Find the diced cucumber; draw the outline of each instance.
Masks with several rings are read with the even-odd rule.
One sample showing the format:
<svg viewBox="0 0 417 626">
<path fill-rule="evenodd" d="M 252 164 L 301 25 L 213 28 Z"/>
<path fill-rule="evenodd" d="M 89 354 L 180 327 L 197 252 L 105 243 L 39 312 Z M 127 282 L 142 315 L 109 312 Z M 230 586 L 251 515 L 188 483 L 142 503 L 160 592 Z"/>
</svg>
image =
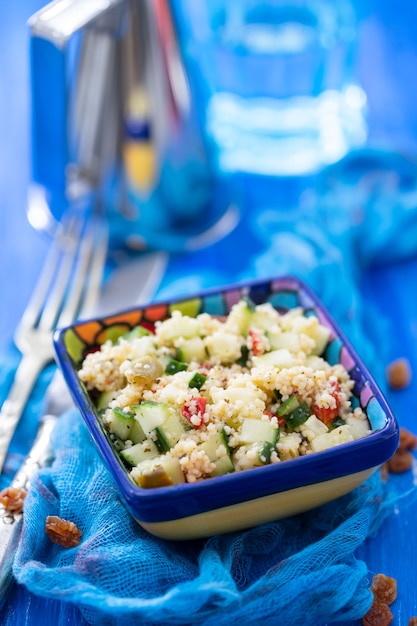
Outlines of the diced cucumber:
<svg viewBox="0 0 417 626">
<path fill-rule="evenodd" d="M 160 452 L 165 452 L 171 449 L 177 443 L 181 436 L 188 428 L 187 422 L 174 412 L 167 404 L 150 401 L 146 401 L 132 407 L 131 408 L 135 411 L 136 419 L 141 426 L 146 437 L 150 438 L 155 441 L 156 446 Z"/>
<path fill-rule="evenodd" d="M 313 439 L 311 443 L 311 447 L 314 453 L 320 451 L 348 442 L 353 441 L 353 437 L 350 430 L 348 425 L 343 425 L 325 434 L 320 435 Z"/>
<path fill-rule="evenodd" d="M 180 438 L 188 429 L 185 421 L 179 416 L 173 413 L 160 425 L 155 428 L 155 432 L 156 438 L 155 442 L 160 452 L 167 452 L 178 442 Z"/>
<path fill-rule="evenodd" d="M 111 390 L 113 391 L 105 391 L 101 393 L 97 401 L 97 409 L 100 410 L 106 409 L 112 400 L 114 400 L 117 396 L 119 392 L 117 391 Z"/>
<path fill-rule="evenodd" d="M 269 420 L 248 418 L 242 420 L 242 424 L 238 436 L 239 442 L 242 444 L 249 444 L 259 442 L 269 442 L 274 446 L 277 442 L 279 435 L 279 429 L 273 424 Z"/>
<path fill-rule="evenodd" d="M 110 432 L 117 436 L 119 438 L 124 441 L 128 439 L 134 423 L 134 417 L 132 413 L 126 412 L 119 408 L 116 408 L 112 410 L 107 422 Z"/>
<path fill-rule="evenodd" d="M 172 344 L 177 339 L 181 337 L 185 339 L 189 339 L 200 335 L 201 326 L 199 321 L 197 319 L 186 316 L 174 316 L 164 321 L 163 327 L 159 331 L 159 340 L 166 344 Z"/>
<path fill-rule="evenodd" d="M 243 453 L 247 456 L 248 464 L 254 467 L 266 465 L 270 463 L 271 457 L 272 452 L 275 450 L 275 446 L 271 443 L 267 441 L 260 441 L 250 444 L 245 444 L 239 448 L 241 454 Z"/>
<path fill-rule="evenodd" d="M 323 325 L 319 324 L 316 329 L 316 332 L 311 334 L 312 339 L 315 341 L 315 347 L 310 354 L 321 356 L 324 351 L 330 338 L 331 333 L 329 329 Z"/>
<path fill-rule="evenodd" d="M 212 435 L 205 441 L 199 445 L 199 448 L 205 451 L 210 461 L 215 461 L 219 456 L 218 451 L 221 446 L 225 446 L 224 447 L 228 453 L 229 449 L 227 437 L 223 428 Z"/>
<path fill-rule="evenodd" d="M 171 375 L 172 375 L 181 371 L 184 371 L 188 369 L 188 364 L 174 359 L 171 359 L 167 364 L 165 368 L 165 373 Z"/>
<path fill-rule="evenodd" d="M 110 432 L 111 432 L 123 441 L 130 440 L 135 444 L 145 440 L 145 434 L 141 425 L 135 418 L 134 414 L 125 411 L 119 408 L 114 408 L 108 420 L 108 425 Z"/>
<path fill-rule="evenodd" d="M 235 327 L 240 334 L 245 336 L 246 335 L 251 324 L 255 307 L 255 304 L 248 299 L 244 298 L 241 301 L 233 306 L 228 316 L 227 325 Z"/>
<path fill-rule="evenodd" d="M 158 360 L 161 364 L 162 367 L 164 371 L 170 361 L 172 361 L 174 357 L 174 354 L 172 350 L 167 350 L 162 352 L 160 351 L 158 355 Z"/>
<path fill-rule="evenodd" d="M 212 477 L 234 472 L 235 470 L 233 462 L 230 455 L 228 454 L 218 458 L 211 462 L 215 463 L 215 468 L 210 474 Z"/>
<path fill-rule="evenodd" d="M 280 417 L 284 416 L 290 413 L 298 407 L 300 403 L 296 395 L 292 395 L 285 401 L 281 404 L 278 410 L 277 415 Z"/>
<path fill-rule="evenodd" d="M 141 462 L 155 458 L 160 454 L 154 442 L 150 439 L 146 439 L 146 440 L 142 442 L 125 449 L 120 452 L 120 456 L 132 467 L 139 465 Z"/>
<path fill-rule="evenodd" d="M 202 386 L 203 386 L 207 379 L 207 376 L 204 375 L 199 372 L 195 372 L 190 379 L 189 384 L 188 383 L 189 388 L 195 388 L 199 390 L 200 390 Z"/>
<path fill-rule="evenodd" d="M 151 460 L 145 460 L 131 470 L 131 476 L 138 485 L 143 488 L 154 488 L 173 485 L 180 484 L 185 482 L 185 478 L 181 468 L 178 458 L 159 456 Z"/>
<path fill-rule="evenodd" d="M 296 353 L 300 351 L 300 338 L 299 334 L 291 331 L 287 331 L 283 332 L 268 332 L 267 336 L 271 350 L 282 349 L 288 349 L 292 353 Z"/>
<path fill-rule="evenodd" d="M 301 402 L 294 410 L 289 413 L 284 415 L 285 422 L 289 431 L 293 430 L 297 427 L 304 423 L 311 416 L 312 412 L 310 408 L 306 402 Z"/>
<path fill-rule="evenodd" d="M 300 431 L 303 436 L 310 442 L 316 437 L 323 434 L 329 432 L 329 428 L 320 420 L 313 414 L 300 426 Z"/>
<path fill-rule="evenodd" d="M 320 323 L 318 317 L 315 315 L 306 316 L 301 316 L 294 320 L 294 330 L 298 333 L 302 333 L 307 335 L 314 341 L 315 345 L 312 349 L 310 354 L 319 356 L 323 353 L 331 335 L 331 331 L 325 326 Z"/>
<path fill-rule="evenodd" d="M 178 348 L 178 360 L 183 362 L 188 363 L 195 361 L 199 363 L 203 362 L 207 356 L 205 345 L 203 339 L 200 337 L 194 337 L 184 341 Z"/>
<path fill-rule="evenodd" d="M 252 362 L 255 367 L 275 367 L 279 369 L 287 368 L 292 367 L 294 359 L 293 355 L 291 354 L 289 350 L 285 348 L 274 350 L 261 355 L 252 357 Z"/>
<path fill-rule="evenodd" d="M 279 313 L 273 308 L 259 308 L 251 301 L 247 299 L 242 299 L 238 304 L 234 306 L 229 314 L 228 324 L 233 324 L 238 330 L 240 334 L 247 335 L 248 331 L 250 327 L 266 330 L 272 329 L 279 320 Z"/>
<path fill-rule="evenodd" d="M 220 360 L 222 364 L 227 364 L 235 362 L 240 358 L 243 339 L 232 333 L 227 333 L 221 330 L 215 332 L 206 338 L 206 345 L 208 354 L 212 357 L 216 357 Z"/>
<path fill-rule="evenodd" d="M 146 436 L 142 427 L 142 426 L 139 421 L 135 418 L 129 438 L 134 444 L 140 443 L 146 439 Z"/>
<path fill-rule="evenodd" d="M 247 404 L 256 402 L 260 395 L 259 390 L 254 387 L 232 387 L 224 389 L 219 387 L 212 387 L 210 390 L 210 395 L 213 402 L 225 401 L 228 403 L 234 403 L 241 401 Z"/>
<path fill-rule="evenodd" d="M 211 476 L 223 475 L 234 471 L 234 466 L 231 457 L 226 435 L 224 429 L 221 430 L 212 435 L 208 440 L 200 444 L 199 448 L 204 451 L 211 462 L 215 464 L 215 469 L 211 472 Z M 226 453 L 222 454 L 225 449 Z"/>
<path fill-rule="evenodd" d="M 151 401 L 145 401 L 138 405 L 134 405 L 130 408 L 134 411 L 137 420 L 141 425 L 146 437 L 149 437 L 153 431 L 170 417 L 171 413 L 168 404 Z"/>
</svg>

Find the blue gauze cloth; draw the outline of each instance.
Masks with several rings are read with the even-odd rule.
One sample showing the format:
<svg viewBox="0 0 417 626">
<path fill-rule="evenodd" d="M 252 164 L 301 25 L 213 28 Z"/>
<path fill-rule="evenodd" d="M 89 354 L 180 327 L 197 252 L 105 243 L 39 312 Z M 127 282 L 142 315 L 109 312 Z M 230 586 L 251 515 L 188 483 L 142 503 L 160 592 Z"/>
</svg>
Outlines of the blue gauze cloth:
<svg viewBox="0 0 417 626">
<path fill-rule="evenodd" d="M 25 501 L 23 534 L 13 567 L 17 580 L 36 594 L 77 604 L 89 624 L 199 624 L 220 626 L 239 619 L 246 624 L 274 625 L 278 623 L 319 625 L 361 618 L 372 602 L 366 564 L 357 557 L 357 549 L 376 531 L 397 500 L 377 474 L 350 494 L 310 512 L 245 531 L 193 542 L 169 542 L 154 538 L 141 529 L 127 513 L 76 409 L 61 417 L 54 434 L 55 463 L 40 473 Z M 291 273 L 304 278 L 322 299 L 351 340 L 383 388 L 383 355 L 375 356 L 373 345 L 380 347 L 384 323 L 367 309 L 364 315 L 359 286 L 361 273 L 368 264 L 404 258 L 417 251 L 417 201 L 412 205 L 413 189 L 403 189 L 403 162 L 372 154 L 362 155 L 341 164 L 333 179 L 330 169 L 319 193 L 304 197 L 297 208 L 291 207 L 285 212 L 275 209 L 273 195 L 244 212 L 237 230 L 209 250 L 171 259 L 158 299 L 240 280 Z M 66 550 L 50 542 L 43 532 L 46 515 L 57 515 L 75 522 L 83 532 L 80 546 Z M 380 173 L 383 166 L 397 175 L 397 194 L 368 181 L 371 168 Z M 246 253 L 235 259 L 233 238 Z M 41 393 L 48 379 L 44 376 L 34 393 Z M 23 421 L 33 418 L 33 407 L 29 407 Z"/>
<path fill-rule="evenodd" d="M 27 497 L 23 535 L 15 565 L 18 580 L 35 593 L 74 602 L 79 606 L 88 622 L 110 624 L 122 622 L 128 626 L 136 624 L 229 624 L 231 619 L 242 619 L 245 624 L 276 624 L 278 614 L 282 623 L 319 625 L 325 619 L 355 618 L 365 613 L 370 603 L 365 564 L 354 560 L 354 550 L 377 528 L 390 504 L 378 474 L 351 494 L 309 513 L 247 531 L 190 542 L 170 542 L 155 538 L 139 527 L 122 505 L 116 488 L 108 474 L 77 411 L 73 410 L 63 416 L 55 432 L 54 445 L 57 457 L 53 469 L 40 473 Z M 59 515 L 76 523 L 84 533 L 79 548 L 64 549 L 51 542 L 44 532 L 44 521 L 47 515 Z"/>
</svg>

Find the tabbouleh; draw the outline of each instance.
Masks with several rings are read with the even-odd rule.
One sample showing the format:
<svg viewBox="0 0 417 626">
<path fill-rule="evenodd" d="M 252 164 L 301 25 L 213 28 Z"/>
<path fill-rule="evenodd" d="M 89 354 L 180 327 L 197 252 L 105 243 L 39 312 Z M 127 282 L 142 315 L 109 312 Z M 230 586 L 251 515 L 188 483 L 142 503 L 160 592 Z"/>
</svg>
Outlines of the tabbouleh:
<svg viewBox="0 0 417 626">
<path fill-rule="evenodd" d="M 108 341 L 96 352 L 87 355 L 79 372 L 79 377 L 96 399 L 100 417 L 134 482 L 145 489 L 186 482 L 190 483 L 218 475 L 284 461 L 319 451 L 366 436 L 370 431 L 368 420 L 362 409 L 351 405 L 353 382 L 342 364 L 330 365 L 322 356 L 329 339 L 329 332 L 314 315 L 306 316 L 300 307 L 281 314 L 269 304 L 254 305 L 243 298 L 224 319 L 203 313 L 192 319 L 175 310 L 167 320 L 155 323 L 154 334 L 139 326 L 113 343 Z"/>
</svg>

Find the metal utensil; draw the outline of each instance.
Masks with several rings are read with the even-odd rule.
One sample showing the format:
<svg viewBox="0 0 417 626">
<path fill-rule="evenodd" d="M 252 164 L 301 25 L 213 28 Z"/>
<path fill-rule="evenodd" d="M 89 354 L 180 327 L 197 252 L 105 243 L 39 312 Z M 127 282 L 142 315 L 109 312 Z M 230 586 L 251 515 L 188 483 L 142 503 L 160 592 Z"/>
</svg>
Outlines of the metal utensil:
<svg viewBox="0 0 417 626">
<path fill-rule="evenodd" d="M 168 254 L 164 252 L 150 252 L 121 264 L 111 273 L 103 287 L 100 297 L 95 308 L 95 315 L 102 317 L 113 313 L 117 310 L 121 310 L 140 305 L 150 302 L 163 278 L 169 258 Z M 135 284 L 140 285 L 140 289 L 135 293 Z"/>
<path fill-rule="evenodd" d="M 137 259 L 116 269 L 105 286 L 101 291 L 93 311 L 100 316 L 113 312 L 116 307 L 124 308 L 145 303 L 150 300 L 162 278 L 167 260 L 162 254 L 154 253 Z M 73 405 L 70 395 L 60 371 L 57 370 L 46 392 L 46 414 L 41 418 L 39 430 L 32 448 L 27 458 L 11 484 L 14 487 L 27 489 L 34 474 L 52 460 L 52 456 L 50 448 L 50 439 L 57 417 Z M 22 513 L 7 513 L 0 504 L 0 609 L 5 599 L 12 580 L 12 567 L 22 528 Z M 135 283 L 139 286 L 135 292 Z"/>
<path fill-rule="evenodd" d="M 52 431 L 58 416 L 71 407 L 72 400 L 61 373 L 57 370 L 46 392 L 46 412 L 41 420 L 39 429 L 33 446 L 23 465 L 16 475 L 10 486 L 13 488 L 28 489 L 31 478 L 41 468 L 50 463 L 52 456 L 49 443 Z M 20 536 L 22 527 L 22 512 L 8 512 L 0 505 L 0 609 L 13 579 L 12 572 L 13 561 Z"/>
<path fill-rule="evenodd" d="M 52 246 L 31 299 L 16 330 L 15 343 L 23 355 L 15 375 L 14 381 L 0 412 L 0 471 L 3 466 L 9 445 L 34 384 L 43 368 L 54 359 L 52 333 L 56 326 L 65 326 L 77 317 L 89 314 L 96 300 L 101 283 L 107 251 L 107 226 L 102 220 L 92 218 L 84 225 L 77 215 L 68 221 L 63 221 Z"/>
</svg>

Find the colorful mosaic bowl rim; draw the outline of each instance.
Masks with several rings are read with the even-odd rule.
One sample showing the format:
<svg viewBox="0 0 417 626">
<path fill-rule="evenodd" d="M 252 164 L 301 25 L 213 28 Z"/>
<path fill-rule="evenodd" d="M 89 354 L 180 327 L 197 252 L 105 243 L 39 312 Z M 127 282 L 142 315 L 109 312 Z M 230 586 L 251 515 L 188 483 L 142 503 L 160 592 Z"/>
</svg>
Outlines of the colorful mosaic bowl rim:
<svg viewBox="0 0 417 626">
<path fill-rule="evenodd" d="M 54 343 L 56 358 L 68 386 L 107 467 L 113 476 L 130 511 L 140 521 L 148 523 L 175 520 L 311 484 L 320 483 L 378 466 L 387 460 L 395 451 L 398 441 L 398 425 L 382 393 L 366 367 L 332 317 L 310 288 L 298 278 L 288 276 L 242 283 L 203 291 L 191 297 L 173 299 L 130 309 L 110 316 L 77 322 L 54 332 Z M 114 330 L 121 334 L 138 323 L 152 322 L 169 315 L 171 310 L 178 309 L 195 315 L 204 310 L 212 314 L 220 314 L 219 302 L 229 307 L 243 295 L 247 295 L 257 303 L 270 301 L 281 311 L 301 305 L 306 312 L 316 314 L 322 323 L 330 328 L 332 335 L 331 344 L 354 376 L 362 403 L 375 430 L 368 436 L 327 450 L 280 463 L 217 477 L 200 482 L 146 490 L 134 485 L 99 421 L 92 402 L 76 374 L 82 349 L 95 347 L 99 341 L 112 336 Z"/>
</svg>

